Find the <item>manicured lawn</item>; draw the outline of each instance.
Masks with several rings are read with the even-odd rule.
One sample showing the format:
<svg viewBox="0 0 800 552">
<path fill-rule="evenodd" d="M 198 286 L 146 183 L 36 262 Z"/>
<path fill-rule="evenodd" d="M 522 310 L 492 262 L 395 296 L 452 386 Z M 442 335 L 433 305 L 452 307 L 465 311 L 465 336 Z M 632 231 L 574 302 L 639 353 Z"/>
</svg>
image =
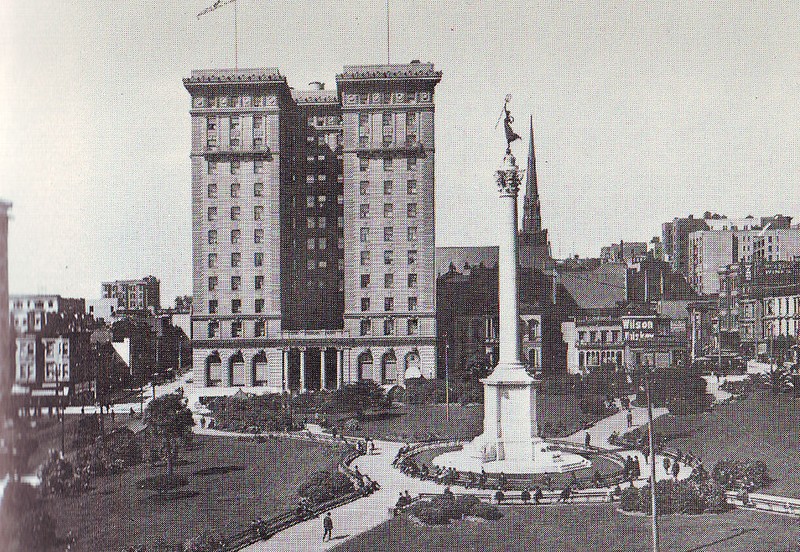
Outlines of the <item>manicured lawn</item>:
<svg viewBox="0 0 800 552">
<path fill-rule="evenodd" d="M 361 430 L 355 431 L 347 431 L 346 434 L 398 441 L 418 441 L 426 439 L 431 435 L 460 440 L 471 440 L 483 431 L 483 404 L 458 405 L 450 404 L 450 422 L 447 422 L 445 404 L 434 405 L 406 405 L 404 414 L 390 416 L 382 419 L 360 421 Z M 581 412 L 577 401 L 573 396 L 542 394 L 537 396 L 537 413 L 539 425 L 543 426 L 548 423 L 556 430 L 559 436 L 569 435 L 583 428 L 583 423 L 588 417 Z"/>
<path fill-rule="evenodd" d="M 448 552 L 453 550 L 521 552 L 556 551 L 564 552 L 593 550 L 634 552 L 651 550 L 650 535 L 650 518 L 621 515 L 610 504 L 598 505 L 564 505 L 540 507 L 500 507 L 505 517 L 496 521 L 481 522 L 459 521 L 443 527 L 427 527 L 414 524 L 405 515 L 392 519 L 365 533 L 355 537 L 336 548 L 336 552 L 348 552 L 382 550 L 423 550 L 427 552 Z M 796 550 L 798 535 L 797 521 L 788 517 L 738 510 L 718 515 L 688 516 L 669 516 L 660 518 L 661 550 L 666 551 L 697 552 L 753 552 L 762 551 L 778 552 Z"/>
<path fill-rule="evenodd" d="M 762 460 L 766 463 L 770 476 L 775 480 L 764 492 L 785 496 L 800 498 L 800 411 L 800 402 L 789 395 L 761 392 L 747 399 L 715 406 L 712 412 L 670 420 L 665 417 L 656 420 L 653 425 L 658 433 L 660 427 L 673 426 L 675 420 L 688 427 L 692 435 L 671 440 L 669 444 L 685 452 L 690 451 L 701 458 L 707 470 L 711 470 L 718 460 Z"/>
<path fill-rule="evenodd" d="M 193 449 L 181 453 L 182 459 L 175 472 L 184 476 L 190 481 L 171 496 L 160 497 L 157 493 L 139 489 L 136 484 L 143 479 L 167 471 L 163 465 L 153 466 L 145 463 L 124 474 L 97 478 L 89 492 L 75 497 L 50 497 L 47 507 L 57 522 L 57 532 L 63 536 L 70 527 L 78 540 L 75 550 L 108 551 L 124 550 L 131 545 L 152 542 L 160 536 L 171 542 L 183 541 L 206 530 L 227 535 L 244 529 L 258 516 L 268 518 L 297 505 L 296 489 L 310 474 L 320 469 L 335 469 L 341 455 L 339 448 L 293 440 L 268 440 L 265 444 L 230 438 L 216 438 L 196 436 Z"/>
</svg>

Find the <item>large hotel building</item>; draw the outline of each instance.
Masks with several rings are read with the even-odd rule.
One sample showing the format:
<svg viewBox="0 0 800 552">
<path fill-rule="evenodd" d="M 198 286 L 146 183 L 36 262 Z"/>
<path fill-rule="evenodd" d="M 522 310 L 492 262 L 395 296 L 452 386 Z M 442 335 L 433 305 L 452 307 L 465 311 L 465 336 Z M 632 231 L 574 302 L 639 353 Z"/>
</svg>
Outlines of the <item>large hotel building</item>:
<svg viewBox="0 0 800 552">
<path fill-rule="evenodd" d="M 327 90 L 319 83 L 311 83 L 310 90 L 295 91 L 277 69 L 252 69 L 195 71 L 183 82 L 191 97 L 192 144 L 191 149 L 194 307 L 192 318 L 195 382 L 208 386 L 263 386 L 275 391 L 331 388 L 363 379 L 385 384 L 402 383 L 407 376 L 435 377 L 434 170 L 434 89 L 442 76 L 430 63 L 414 63 L 346 67 L 337 77 L 337 90 Z"/>
</svg>

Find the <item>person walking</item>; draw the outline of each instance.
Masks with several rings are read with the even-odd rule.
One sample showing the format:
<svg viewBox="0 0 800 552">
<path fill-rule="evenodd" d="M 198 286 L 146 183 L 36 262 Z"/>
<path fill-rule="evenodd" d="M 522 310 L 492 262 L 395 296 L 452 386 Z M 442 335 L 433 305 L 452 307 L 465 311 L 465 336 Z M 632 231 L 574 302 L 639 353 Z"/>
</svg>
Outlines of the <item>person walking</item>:
<svg viewBox="0 0 800 552">
<path fill-rule="evenodd" d="M 327 537 L 328 541 L 332 540 L 333 520 L 332 522 L 331 512 L 327 512 L 323 520 L 324 533 L 322 541 L 325 542 Z"/>
<path fill-rule="evenodd" d="M 630 428 L 633 426 L 633 415 L 631 410 L 629 409 L 627 413 L 627 427 Z"/>
<path fill-rule="evenodd" d="M 585 446 L 588 448 L 590 446 L 591 436 L 589 432 L 587 432 L 589 431 L 585 432 L 585 440 L 584 438 Z"/>
</svg>

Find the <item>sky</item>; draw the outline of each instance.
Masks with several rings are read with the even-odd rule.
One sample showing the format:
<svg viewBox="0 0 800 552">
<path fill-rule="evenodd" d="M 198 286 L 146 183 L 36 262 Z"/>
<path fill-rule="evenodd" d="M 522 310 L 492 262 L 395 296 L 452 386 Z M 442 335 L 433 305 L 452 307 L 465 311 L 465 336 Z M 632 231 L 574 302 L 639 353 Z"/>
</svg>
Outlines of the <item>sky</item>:
<svg viewBox="0 0 800 552">
<path fill-rule="evenodd" d="M 517 132 L 526 138 L 513 146 L 521 166 L 525 166 L 528 117 L 533 116 L 543 223 L 549 230 L 554 256 L 598 256 L 601 246 L 620 241 L 648 241 L 671 218 L 712 211 L 732 216 L 786 214 L 800 217 L 800 2 L 576 2 L 391 0 L 390 61 L 430 60 L 444 75 L 436 90 L 436 245 L 493 245 L 499 202 L 492 174 L 503 162 L 503 126 L 494 127 L 508 93 Z M 88 1 L 2 0 L 0 10 L 0 197 L 14 203 L 9 238 L 9 276 L 11 293 L 53 293 L 90 298 L 100 296 L 100 281 L 154 275 L 161 279 L 163 304 L 191 291 L 190 146 L 189 97 L 181 82 L 194 69 L 234 66 L 233 4 L 198 19 L 196 15 L 214 0 L 122 0 Z M 332 89 L 343 65 L 386 63 L 386 6 L 383 0 L 238 0 L 239 67 L 277 67 L 298 90 L 319 79 Z"/>
</svg>

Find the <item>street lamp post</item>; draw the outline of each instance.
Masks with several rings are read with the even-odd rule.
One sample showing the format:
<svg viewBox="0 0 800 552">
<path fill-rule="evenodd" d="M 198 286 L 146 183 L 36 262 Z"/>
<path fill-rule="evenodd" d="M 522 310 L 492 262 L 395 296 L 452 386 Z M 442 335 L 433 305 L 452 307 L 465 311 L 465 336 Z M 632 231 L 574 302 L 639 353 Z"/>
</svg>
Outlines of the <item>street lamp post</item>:
<svg viewBox="0 0 800 552">
<path fill-rule="evenodd" d="M 651 394 L 651 384 L 650 379 L 652 372 L 646 368 L 645 381 L 648 417 L 648 437 L 650 456 L 649 460 L 650 466 L 651 503 L 652 515 L 652 538 L 653 552 L 659 552 L 659 535 L 657 515 L 656 484 L 655 451 L 653 433 L 653 418 Z"/>
</svg>

